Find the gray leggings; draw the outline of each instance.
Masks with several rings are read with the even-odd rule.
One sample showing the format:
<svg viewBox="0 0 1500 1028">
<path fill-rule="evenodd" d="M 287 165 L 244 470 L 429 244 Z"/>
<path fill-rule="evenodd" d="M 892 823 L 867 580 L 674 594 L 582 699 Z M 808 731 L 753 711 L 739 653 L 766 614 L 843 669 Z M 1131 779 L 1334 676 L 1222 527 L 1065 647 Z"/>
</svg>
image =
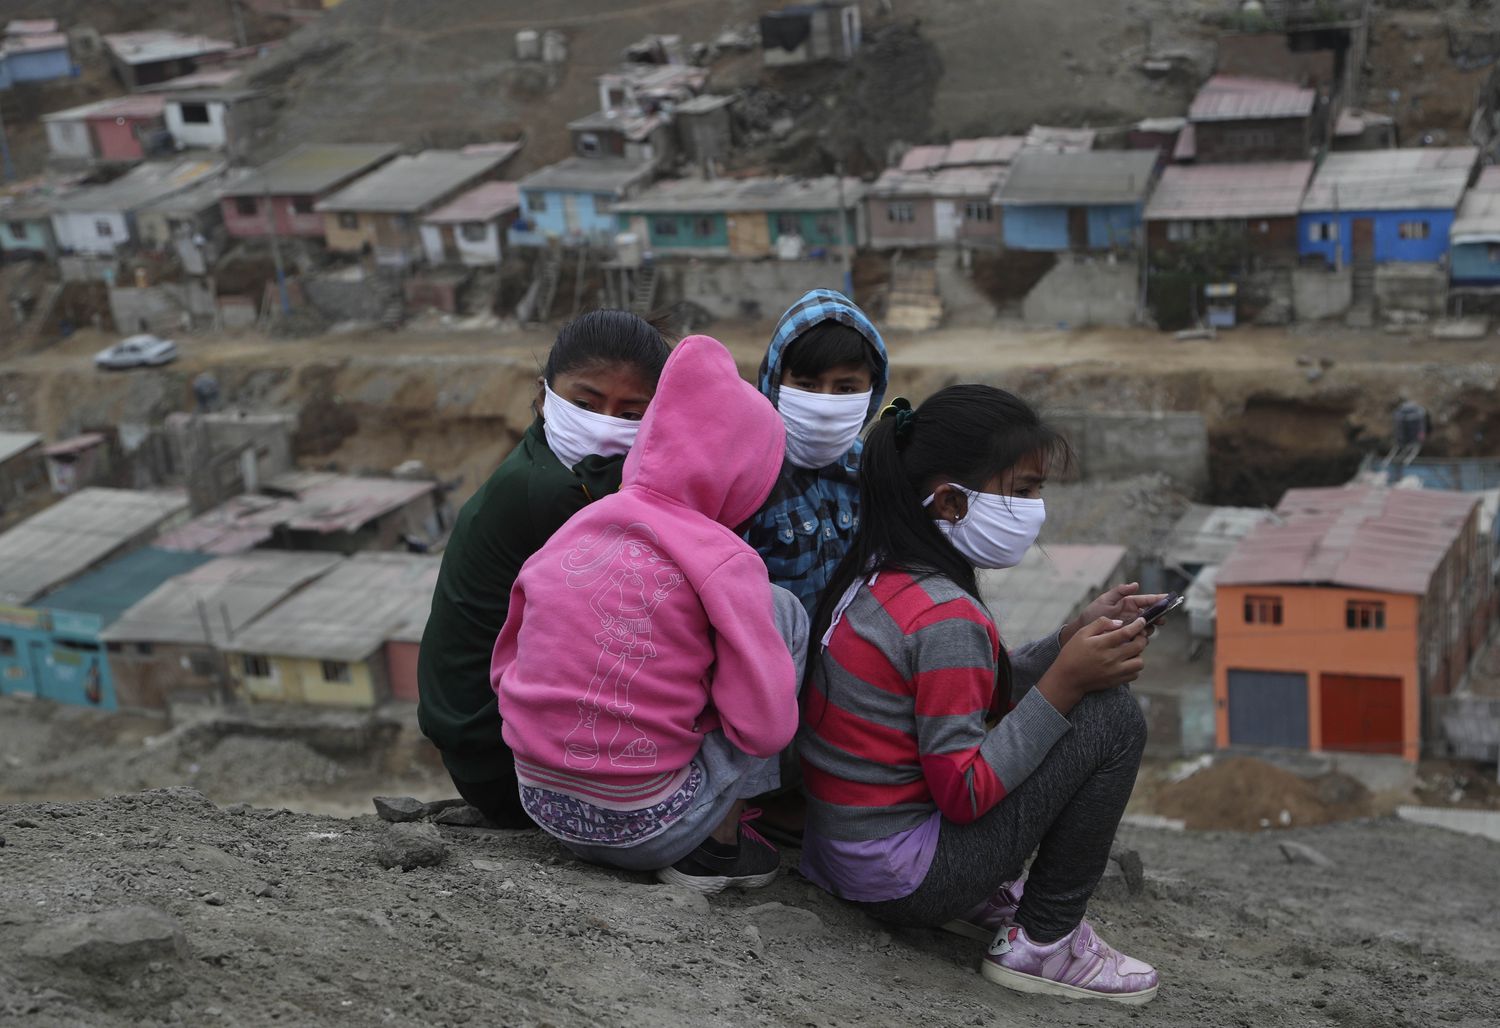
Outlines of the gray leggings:
<svg viewBox="0 0 1500 1028">
<path fill-rule="evenodd" d="M 1067 716 L 1073 728 L 1057 742 L 1034 772 L 984 816 L 965 826 L 943 819 L 932 865 L 920 886 L 907 897 L 862 904 L 876 918 L 905 925 L 935 927 L 968 913 L 1003 884 L 1019 877 L 1028 855 L 1037 850 L 1016 919 L 1034 941 L 1051 942 L 1073 930 L 1082 918 L 1088 901 L 1104 873 L 1117 827 L 1133 788 L 1146 738 L 1146 722 L 1134 697 L 1122 686 L 1086 696 Z"/>
</svg>

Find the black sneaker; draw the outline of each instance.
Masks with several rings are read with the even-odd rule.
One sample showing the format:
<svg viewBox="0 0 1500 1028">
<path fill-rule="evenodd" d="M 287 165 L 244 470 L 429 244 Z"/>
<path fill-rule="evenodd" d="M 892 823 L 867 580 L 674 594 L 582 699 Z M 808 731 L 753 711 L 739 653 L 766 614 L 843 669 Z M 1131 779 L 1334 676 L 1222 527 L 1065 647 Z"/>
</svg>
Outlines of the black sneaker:
<svg viewBox="0 0 1500 1028">
<path fill-rule="evenodd" d="M 686 857 L 669 867 L 658 870 L 656 874 L 659 881 L 705 894 L 716 894 L 729 887 L 745 889 L 762 887 L 771 883 L 779 874 L 780 858 L 778 851 L 747 823 L 760 815 L 760 810 L 747 810 L 741 817 L 738 843 L 730 845 L 708 838 Z"/>
</svg>

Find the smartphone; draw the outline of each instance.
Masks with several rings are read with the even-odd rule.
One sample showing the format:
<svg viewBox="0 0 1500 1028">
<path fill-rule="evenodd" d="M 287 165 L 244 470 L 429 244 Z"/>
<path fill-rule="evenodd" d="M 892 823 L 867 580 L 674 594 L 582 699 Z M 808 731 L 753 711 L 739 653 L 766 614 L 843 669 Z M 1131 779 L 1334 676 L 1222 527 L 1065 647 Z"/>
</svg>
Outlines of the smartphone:
<svg viewBox="0 0 1500 1028">
<path fill-rule="evenodd" d="M 1156 624 L 1169 613 L 1182 605 L 1185 601 L 1185 597 L 1175 593 L 1169 593 L 1164 598 L 1145 610 L 1140 612 L 1139 616 L 1145 620 L 1147 627 Z"/>
</svg>

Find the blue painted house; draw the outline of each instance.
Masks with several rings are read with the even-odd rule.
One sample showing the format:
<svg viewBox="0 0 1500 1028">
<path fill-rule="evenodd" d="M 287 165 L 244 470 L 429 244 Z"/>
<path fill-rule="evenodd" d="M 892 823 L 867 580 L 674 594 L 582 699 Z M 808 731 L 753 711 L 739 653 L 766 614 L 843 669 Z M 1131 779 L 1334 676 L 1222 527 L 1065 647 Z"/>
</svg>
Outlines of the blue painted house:
<svg viewBox="0 0 1500 1028">
<path fill-rule="evenodd" d="M 1473 187 L 1466 194 L 1449 231 L 1450 253 L 1450 284 L 1456 287 L 1500 287 L 1500 165 L 1484 168 Z"/>
<path fill-rule="evenodd" d="M 520 180 L 518 186 L 521 196 L 520 216 L 508 232 L 509 244 L 520 246 L 542 246 L 555 239 L 569 245 L 585 242 L 606 243 L 614 237 L 617 224 L 612 205 L 633 195 L 650 182 L 654 175 L 655 163 L 615 157 L 580 157 L 576 156 L 538 170 Z"/>
<path fill-rule="evenodd" d="M 5 37 L 0 40 L 0 89 L 6 89 L 17 84 L 43 82 L 72 77 L 79 73 L 72 60 L 66 35 L 56 31 L 56 21 L 14 21 L 7 25 Z"/>
<path fill-rule="evenodd" d="M 1094 251 L 1132 249 L 1137 245 L 1145 204 L 1155 178 L 1157 161 L 1155 151 L 1089 151 L 1066 153 L 1027 150 L 1018 155 L 996 198 L 1003 209 L 1003 241 L 1006 248 L 1031 251 Z"/>
<path fill-rule="evenodd" d="M 793 256 L 832 250 L 846 243 L 855 247 L 866 241 L 860 216 L 866 188 L 858 179 L 827 176 L 813 179 L 763 178 L 664 181 L 614 206 L 620 232 L 634 232 L 656 256 L 712 256 L 757 258 L 782 253 Z"/>
<path fill-rule="evenodd" d="M 57 254 L 58 249 L 51 221 L 51 211 L 41 195 L 6 200 L 0 200 L 0 259 L 7 260 L 34 258 L 53 259 Z"/>
<path fill-rule="evenodd" d="M 147 548 L 125 555 L 48 594 L 30 608 L 0 607 L 0 691 L 34 696 L 59 702 L 111 710 L 119 705 L 102 632 L 124 612 L 169 579 L 209 561 L 207 555 Z"/>
<path fill-rule="evenodd" d="M 1298 247 L 1301 258 L 1321 257 L 1331 266 L 1394 263 L 1438 263 L 1448 255 L 1451 225 L 1479 158 L 1477 148 L 1420 148 L 1412 149 L 1329 153 L 1315 174 L 1301 207 L 1298 222 Z"/>
</svg>

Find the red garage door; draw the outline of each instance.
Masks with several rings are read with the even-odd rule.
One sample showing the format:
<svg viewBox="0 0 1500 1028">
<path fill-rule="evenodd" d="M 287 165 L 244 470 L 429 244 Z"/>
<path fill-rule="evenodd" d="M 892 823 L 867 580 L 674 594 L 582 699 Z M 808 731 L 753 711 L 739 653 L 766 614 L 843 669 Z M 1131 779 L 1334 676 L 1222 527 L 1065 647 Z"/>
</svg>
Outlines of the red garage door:
<svg viewBox="0 0 1500 1028">
<path fill-rule="evenodd" d="M 1332 750 L 1384 754 L 1402 754 L 1403 740 L 1402 681 L 1398 678 L 1322 675 L 1321 683 L 1322 748 Z"/>
</svg>

